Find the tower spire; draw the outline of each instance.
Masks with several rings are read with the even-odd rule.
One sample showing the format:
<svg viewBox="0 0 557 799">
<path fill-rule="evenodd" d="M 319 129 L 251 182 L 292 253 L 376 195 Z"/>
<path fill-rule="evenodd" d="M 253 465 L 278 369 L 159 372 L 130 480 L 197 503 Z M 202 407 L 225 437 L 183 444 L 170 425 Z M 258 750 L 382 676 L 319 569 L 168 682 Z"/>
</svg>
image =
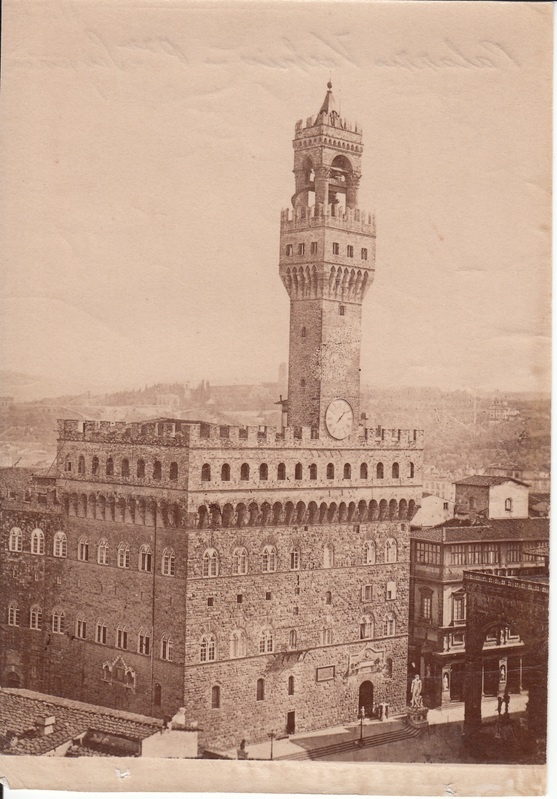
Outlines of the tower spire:
<svg viewBox="0 0 557 799">
<path fill-rule="evenodd" d="M 326 115 L 333 114 L 338 116 L 338 113 L 336 109 L 336 102 L 334 97 L 332 93 L 332 83 L 330 79 L 327 84 L 327 92 L 324 100 L 318 113 L 318 118 L 322 115 Z"/>
</svg>

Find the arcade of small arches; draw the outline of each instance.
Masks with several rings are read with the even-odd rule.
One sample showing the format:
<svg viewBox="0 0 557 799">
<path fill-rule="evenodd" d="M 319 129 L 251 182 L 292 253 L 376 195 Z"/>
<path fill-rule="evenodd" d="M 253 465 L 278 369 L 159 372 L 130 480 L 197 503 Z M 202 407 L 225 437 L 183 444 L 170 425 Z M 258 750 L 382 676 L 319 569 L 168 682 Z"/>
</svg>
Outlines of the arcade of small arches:
<svg viewBox="0 0 557 799">
<path fill-rule="evenodd" d="M 286 269 L 283 275 L 283 281 L 290 298 L 321 297 L 321 287 L 326 290 L 325 296 L 347 299 L 361 299 L 365 294 L 369 277 L 367 270 L 351 268 L 331 267 L 328 280 L 319 275 L 315 266 L 301 265 L 299 267 L 293 266 Z"/>
<path fill-rule="evenodd" d="M 319 136 L 320 137 L 306 138 L 294 141 L 294 147 L 297 149 L 307 147 L 311 147 L 324 144 L 346 150 L 361 153 L 363 149 L 362 145 L 353 144 L 339 140 L 327 137 Z"/>
<path fill-rule="evenodd" d="M 169 464 L 167 478 L 163 473 L 163 464 L 158 458 L 149 463 L 141 457 L 133 465 L 127 457 L 116 462 L 116 459 L 109 455 L 102 465 L 98 456 L 93 456 L 89 468 L 84 455 L 78 455 L 77 460 L 77 476 L 100 476 L 128 478 L 151 479 L 157 481 L 165 479 L 172 481 L 177 481 L 179 476 L 179 465 L 175 460 Z M 74 473 L 74 459 L 68 454 L 64 460 L 64 472 L 66 476 Z"/>
</svg>

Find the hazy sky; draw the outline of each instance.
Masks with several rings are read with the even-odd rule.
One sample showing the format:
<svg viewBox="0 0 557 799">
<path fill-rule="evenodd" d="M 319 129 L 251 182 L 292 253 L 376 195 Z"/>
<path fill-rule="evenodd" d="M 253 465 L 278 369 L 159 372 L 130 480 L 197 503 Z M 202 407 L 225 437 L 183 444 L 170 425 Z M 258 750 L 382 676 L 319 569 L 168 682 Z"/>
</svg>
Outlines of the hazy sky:
<svg viewBox="0 0 557 799">
<path fill-rule="evenodd" d="M 279 214 L 293 195 L 292 142 L 295 121 L 318 112 L 330 74 L 343 115 L 363 126 L 364 150 L 360 205 L 377 213 L 377 277 L 365 301 L 363 317 L 362 380 L 378 384 L 538 390 L 549 386 L 551 5 L 501 3 L 282 3 L 94 2 L 8 1 L 4 8 L 2 96 L 0 368 L 119 386 L 204 377 L 216 382 L 274 380 L 288 353 L 288 298 L 278 275 Z"/>
</svg>

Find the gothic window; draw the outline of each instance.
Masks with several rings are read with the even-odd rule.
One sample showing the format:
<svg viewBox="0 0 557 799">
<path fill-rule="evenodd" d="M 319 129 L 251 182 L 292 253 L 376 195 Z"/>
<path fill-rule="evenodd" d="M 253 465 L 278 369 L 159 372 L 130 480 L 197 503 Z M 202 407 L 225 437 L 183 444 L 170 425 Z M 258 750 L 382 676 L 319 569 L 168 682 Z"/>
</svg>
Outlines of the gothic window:
<svg viewBox="0 0 557 799">
<path fill-rule="evenodd" d="M 97 476 L 99 472 L 99 458 L 95 455 L 92 459 L 92 474 L 93 476 Z"/>
<path fill-rule="evenodd" d="M 280 481 L 284 481 L 286 478 L 286 467 L 284 463 L 280 463 L 277 468 L 277 479 Z"/>
<path fill-rule="evenodd" d="M 287 685 L 287 689 L 288 695 L 294 695 L 294 678 L 293 676 L 289 676 Z"/>
<path fill-rule="evenodd" d="M 14 552 L 22 552 L 22 546 L 23 538 L 21 528 L 15 527 L 11 529 L 9 537 L 9 551 Z"/>
<path fill-rule="evenodd" d="M 78 459 L 78 474 L 83 475 L 85 474 L 85 459 L 83 455 L 80 455 Z"/>
<path fill-rule="evenodd" d="M 171 638 L 167 636 L 163 636 L 161 639 L 160 654 L 160 659 L 171 662 L 173 659 L 173 642 Z"/>
<path fill-rule="evenodd" d="M 103 645 L 106 645 L 107 641 L 107 625 L 102 621 L 97 621 L 95 631 L 95 642 Z"/>
<path fill-rule="evenodd" d="M 104 538 L 99 541 L 97 549 L 97 562 L 101 565 L 107 565 L 108 561 L 108 540 Z"/>
<path fill-rule="evenodd" d="M 301 480 L 303 475 L 303 468 L 301 463 L 296 463 L 295 468 L 294 476 L 295 480 Z"/>
<path fill-rule="evenodd" d="M 129 478 L 130 474 L 130 469 L 129 460 L 126 458 L 122 460 L 121 467 L 121 476 L 124 478 Z"/>
<path fill-rule="evenodd" d="M 384 479 L 384 466 L 382 462 L 379 462 L 376 467 L 376 479 Z"/>
<path fill-rule="evenodd" d="M 323 568 L 330 568 L 334 566 L 334 549 L 332 545 L 326 544 L 323 549 Z"/>
<path fill-rule="evenodd" d="M 364 562 L 369 565 L 375 564 L 376 560 L 376 549 L 374 541 L 367 540 L 364 545 Z"/>
<path fill-rule="evenodd" d="M 309 476 L 310 480 L 316 480 L 317 478 L 317 465 L 312 463 L 309 467 Z"/>
<path fill-rule="evenodd" d="M 29 622 L 30 629 L 39 630 L 41 629 L 42 619 L 42 610 L 40 606 L 33 605 L 30 610 L 30 624 Z"/>
<path fill-rule="evenodd" d="M 86 639 L 86 632 L 87 628 L 86 621 L 79 615 L 76 620 L 75 629 L 75 634 L 76 638 L 82 639 Z"/>
<path fill-rule="evenodd" d="M 240 473 L 240 479 L 244 481 L 250 480 L 249 479 L 250 473 L 250 469 L 249 464 L 245 463 L 244 462 L 241 466 Z"/>
<path fill-rule="evenodd" d="M 138 653 L 144 655 L 150 655 L 151 651 L 151 639 L 149 634 L 143 630 L 140 630 L 138 636 Z"/>
<path fill-rule="evenodd" d="M 145 461 L 142 459 L 138 459 L 137 464 L 136 473 L 138 478 L 144 478 L 145 476 Z"/>
<path fill-rule="evenodd" d="M 368 260 L 368 253 L 367 248 L 361 248 L 361 260 Z"/>
<path fill-rule="evenodd" d="M 31 553 L 37 555 L 44 555 L 45 551 L 45 541 L 44 534 L 42 530 L 37 528 L 31 533 Z"/>
<path fill-rule="evenodd" d="M 367 463 L 362 463 L 360 466 L 360 479 L 365 480 L 369 479 L 368 478 L 368 467 Z"/>
<path fill-rule="evenodd" d="M 398 479 L 399 477 L 399 464 L 395 461 L 392 465 L 392 478 L 394 479 Z"/>
<path fill-rule="evenodd" d="M 52 632 L 58 634 L 63 634 L 65 625 L 65 615 L 63 611 L 59 610 L 55 610 L 52 615 Z"/>
<path fill-rule="evenodd" d="M 363 616 L 360 621 L 359 630 L 359 636 L 361 640 L 365 640 L 373 638 L 373 622 L 370 616 Z"/>
<path fill-rule="evenodd" d="M 230 639 L 230 658 L 236 658 L 245 657 L 247 649 L 246 638 L 246 633 L 242 630 L 236 630 L 232 632 Z"/>
<path fill-rule="evenodd" d="M 262 632 L 259 638 L 259 653 L 263 654 L 273 652 L 274 641 L 273 640 L 273 632 L 268 629 Z"/>
<path fill-rule="evenodd" d="M 263 679 L 259 678 L 256 685 L 256 701 L 263 701 L 265 698 L 265 683 Z"/>
<path fill-rule="evenodd" d="M 17 603 L 11 601 L 8 608 L 8 625 L 14 627 L 19 626 L 20 622 L 20 609 Z"/>
<path fill-rule="evenodd" d="M 388 581 L 386 585 L 386 600 L 390 601 L 391 600 L 395 600 L 397 596 L 396 583 L 395 581 Z"/>
<path fill-rule="evenodd" d="M 219 560 L 217 550 L 210 548 L 203 553 L 203 577 L 207 578 L 216 577 L 218 576 L 219 568 Z"/>
<path fill-rule="evenodd" d="M 345 463 L 347 464 L 344 464 L 343 475 L 343 479 L 351 479 L 351 466 L 349 463 Z"/>
<path fill-rule="evenodd" d="M 211 690 L 211 705 L 212 709 L 219 709 L 221 705 L 220 690 L 220 686 L 213 686 Z"/>
<path fill-rule="evenodd" d="M 333 463 L 329 463 L 327 464 L 326 473 L 327 479 L 334 479 L 334 465 Z"/>
<path fill-rule="evenodd" d="M 122 626 L 118 626 L 117 630 L 116 643 L 116 647 L 123 650 L 128 650 L 128 633 L 126 627 Z"/>
<path fill-rule="evenodd" d="M 273 545 L 268 545 L 264 547 L 262 554 L 262 572 L 267 573 L 271 573 L 276 571 L 277 567 L 277 554 L 276 549 Z"/>
<path fill-rule="evenodd" d="M 248 555 L 247 551 L 245 547 L 236 547 L 233 552 L 233 573 L 237 575 L 242 575 L 247 574 L 248 570 Z"/>
<path fill-rule="evenodd" d="M 152 572 L 152 551 L 149 545 L 145 544 L 141 546 L 139 554 L 139 570 L 143 572 Z"/>
<path fill-rule="evenodd" d="M 121 542 L 118 547 L 117 562 L 118 568 L 130 568 L 130 546 L 125 542 Z"/>
<path fill-rule="evenodd" d="M 268 479 L 268 466 L 266 463 L 262 463 L 259 467 L 259 478 L 262 482 L 263 481 Z"/>
<path fill-rule="evenodd" d="M 156 480 L 161 480 L 162 476 L 162 465 L 160 461 L 159 460 L 155 460 L 153 466 L 153 479 Z"/>
<path fill-rule="evenodd" d="M 54 535 L 53 548 L 53 553 L 54 557 L 64 558 L 67 557 L 67 538 L 64 532 L 59 531 Z"/>
<path fill-rule="evenodd" d="M 411 462 L 409 464 L 409 470 L 408 477 L 409 479 L 413 479 L 415 475 L 415 469 L 414 464 L 415 463 Z"/>
<path fill-rule="evenodd" d="M 78 546 L 78 560 L 83 561 L 89 561 L 89 544 L 88 540 L 84 535 L 79 539 Z"/>
<path fill-rule="evenodd" d="M 321 645 L 331 645 L 333 642 L 333 633 L 331 628 L 324 628 L 321 632 Z"/>
<path fill-rule="evenodd" d="M 200 662 L 211 662 L 216 660 L 216 639 L 214 634 L 207 634 L 202 637 L 200 643 Z"/>
<path fill-rule="evenodd" d="M 230 464 L 226 463 L 222 465 L 221 470 L 221 480 L 224 481 L 230 481 Z"/>
<path fill-rule="evenodd" d="M 388 538 L 385 543 L 385 563 L 393 563 L 397 562 L 397 544 L 396 540 L 392 538 Z"/>
<path fill-rule="evenodd" d="M 210 481 L 211 479 L 211 469 L 210 464 L 206 463 L 202 465 L 201 474 L 201 480 L 204 481 Z"/>
<path fill-rule="evenodd" d="M 384 633 L 385 637 L 391 637 L 395 635 L 396 629 L 396 619 L 394 613 L 388 613 L 385 619 L 384 626 Z"/>
<path fill-rule="evenodd" d="M 178 467 L 178 463 L 176 462 L 172 462 L 170 463 L 169 472 L 169 479 L 173 481 L 177 481 L 179 472 Z"/>
<path fill-rule="evenodd" d="M 164 576 L 168 576 L 175 577 L 175 554 L 173 549 L 169 548 L 165 548 L 163 552 L 162 558 L 162 562 L 161 571 Z"/>
<path fill-rule="evenodd" d="M 296 571 L 300 569 L 300 547 L 293 547 L 290 553 L 290 568 L 292 571 Z"/>
<path fill-rule="evenodd" d="M 347 257 L 348 257 L 352 258 L 354 255 L 354 249 L 353 245 L 347 245 Z"/>
<path fill-rule="evenodd" d="M 333 242 L 332 245 L 332 250 L 334 255 L 339 255 L 340 253 L 340 244 L 337 242 Z"/>
<path fill-rule="evenodd" d="M 114 465 L 113 458 L 109 457 L 106 462 L 106 464 L 105 471 L 107 476 L 113 476 L 114 472 Z"/>
<path fill-rule="evenodd" d="M 110 682 L 111 680 L 112 674 L 110 666 L 108 663 L 105 663 L 102 668 L 102 680 L 106 682 Z"/>
</svg>

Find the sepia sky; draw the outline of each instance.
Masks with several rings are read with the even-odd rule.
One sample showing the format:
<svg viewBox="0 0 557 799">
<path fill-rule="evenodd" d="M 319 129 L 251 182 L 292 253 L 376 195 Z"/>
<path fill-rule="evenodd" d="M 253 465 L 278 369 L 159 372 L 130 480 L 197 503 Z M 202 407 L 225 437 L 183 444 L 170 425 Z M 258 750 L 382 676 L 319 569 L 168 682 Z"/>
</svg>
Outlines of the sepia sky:
<svg viewBox="0 0 557 799">
<path fill-rule="evenodd" d="M 69 379 L 91 386 L 134 386 L 161 380 L 276 381 L 279 362 L 287 360 L 289 303 L 278 275 L 279 214 L 294 192 L 292 141 L 295 121 L 317 113 L 330 75 L 342 115 L 363 125 L 364 152 L 359 204 L 377 217 L 377 274 L 363 308 L 362 380 L 373 385 L 432 385 L 440 387 L 538 391 L 549 387 L 551 4 L 489 3 L 225 3 L 10 0 L 4 4 L 0 178 L 1 188 L 0 368 Z"/>
</svg>

